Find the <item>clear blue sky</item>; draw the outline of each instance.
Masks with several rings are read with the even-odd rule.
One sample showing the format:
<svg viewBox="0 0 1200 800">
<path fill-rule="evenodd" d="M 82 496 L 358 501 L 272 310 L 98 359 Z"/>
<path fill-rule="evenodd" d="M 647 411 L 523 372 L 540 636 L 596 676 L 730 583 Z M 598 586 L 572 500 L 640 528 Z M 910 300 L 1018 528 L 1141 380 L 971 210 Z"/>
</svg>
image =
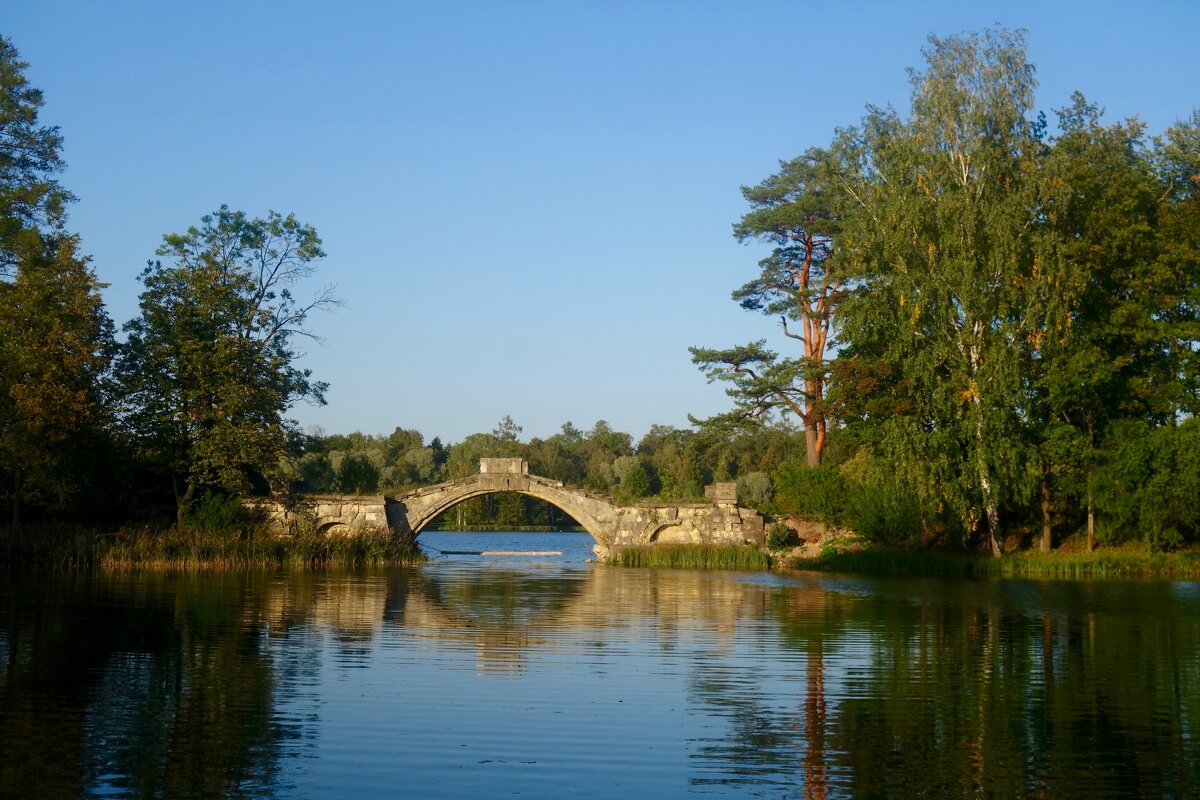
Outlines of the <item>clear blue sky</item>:
<svg viewBox="0 0 1200 800">
<path fill-rule="evenodd" d="M 279 209 L 318 227 L 328 253 L 313 284 L 336 283 L 346 308 L 312 320 L 325 342 L 307 347 L 303 363 L 331 385 L 326 407 L 298 406 L 293 416 L 331 432 L 388 432 L 399 424 L 451 442 L 512 415 L 529 436 L 550 436 L 567 419 L 586 429 L 600 417 L 638 437 L 653 423 L 677 425 L 727 409 L 727 398 L 689 363 L 688 345 L 724 346 L 763 337 L 784 349 L 775 323 L 737 308 L 728 293 L 751 277 L 765 248 L 735 243 L 729 227 L 747 210 L 738 188 L 769 176 L 781 160 L 830 141 L 834 128 L 857 123 L 867 102 L 907 110 L 906 66 L 919 66 L 924 38 L 1000 25 L 1028 28 L 1031 60 L 1038 65 L 1039 106 L 1050 113 L 1079 89 L 1116 119 L 1136 114 L 1156 133 L 1200 105 L 1200 3 L 1190 2 L 513 2 L 39 2 L 9 4 L 0 14 L 0 32 L 13 40 L 46 98 L 43 121 L 62 127 L 68 169 L 62 180 L 80 198 L 69 219 L 105 282 L 108 308 L 118 325 L 137 314 L 138 273 L 166 232 L 182 231 L 223 202 L 256 215 Z"/>
</svg>

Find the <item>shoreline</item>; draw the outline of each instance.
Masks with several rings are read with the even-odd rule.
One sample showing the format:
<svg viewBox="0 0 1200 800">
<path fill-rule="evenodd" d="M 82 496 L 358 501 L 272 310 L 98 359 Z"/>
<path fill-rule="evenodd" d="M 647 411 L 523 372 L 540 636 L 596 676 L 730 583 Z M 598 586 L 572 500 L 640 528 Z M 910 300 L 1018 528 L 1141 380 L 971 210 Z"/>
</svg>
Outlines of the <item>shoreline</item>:
<svg viewBox="0 0 1200 800">
<path fill-rule="evenodd" d="M 0 528 L 0 568 L 43 568 L 77 570 L 297 569 L 364 568 L 414 565 L 428 561 L 415 542 L 402 540 L 389 532 L 372 530 L 335 536 L 308 531 L 280 537 L 249 525 L 219 529 L 126 527 L 115 530 L 72 525 L 39 524 L 18 529 Z M 1200 580 L 1200 549 L 1153 553 L 1146 547 L 1101 548 L 1093 552 L 1056 551 L 1046 554 L 1030 550 L 1017 551 L 996 559 L 989 555 L 940 550 L 918 551 L 871 547 L 847 543 L 812 556 L 800 553 L 798 548 L 770 550 L 752 545 L 679 544 L 619 548 L 604 563 L 625 567 L 752 571 L 808 571 L 879 575 L 975 578 Z M 511 532 L 546 532 L 543 526 L 524 526 Z"/>
</svg>

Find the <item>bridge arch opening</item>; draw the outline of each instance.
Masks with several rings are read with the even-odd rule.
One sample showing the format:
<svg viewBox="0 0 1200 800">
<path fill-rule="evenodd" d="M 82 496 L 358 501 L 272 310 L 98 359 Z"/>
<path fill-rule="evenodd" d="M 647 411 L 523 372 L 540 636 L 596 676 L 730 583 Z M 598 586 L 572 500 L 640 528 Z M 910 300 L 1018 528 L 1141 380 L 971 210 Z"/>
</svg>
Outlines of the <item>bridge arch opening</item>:
<svg viewBox="0 0 1200 800">
<path fill-rule="evenodd" d="M 537 499 L 557 509 L 581 528 L 600 546 L 607 547 L 608 543 L 601 523 L 585 509 L 571 501 L 570 493 L 557 487 L 546 487 L 534 482 L 523 485 L 511 486 L 500 489 L 472 484 L 467 484 L 441 498 L 416 519 L 410 514 L 408 522 L 413 534 L 417 536 L 445 513 L 464 502 L 480 496 L 512 494 Z"/>
<path fill-rule="evenodd" d="M 505 530 L 532 532 L 577 531 L 585 527 L 560 506 L 527 493 L 498 491 L 464 499 L 444 510 L 425 525 L 424 530 L 478 531 Z"/>
</svg>

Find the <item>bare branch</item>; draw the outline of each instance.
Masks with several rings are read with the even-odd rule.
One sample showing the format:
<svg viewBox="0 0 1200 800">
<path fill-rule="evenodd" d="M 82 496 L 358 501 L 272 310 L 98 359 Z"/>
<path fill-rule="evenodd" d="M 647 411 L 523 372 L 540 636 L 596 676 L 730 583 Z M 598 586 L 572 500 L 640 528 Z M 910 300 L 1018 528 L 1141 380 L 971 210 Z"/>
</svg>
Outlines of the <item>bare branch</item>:
<svg viewBox="0 0 1200 800">
<path fill-rule="evenodd" d="M 786 317 L 781 316 L 780 318 L 781 324 L 784 334 L 790 338 L 798 340 L 807 344 L 807 340 L 804 336 L 790 332 L 787 322 Z"/>
</svg>

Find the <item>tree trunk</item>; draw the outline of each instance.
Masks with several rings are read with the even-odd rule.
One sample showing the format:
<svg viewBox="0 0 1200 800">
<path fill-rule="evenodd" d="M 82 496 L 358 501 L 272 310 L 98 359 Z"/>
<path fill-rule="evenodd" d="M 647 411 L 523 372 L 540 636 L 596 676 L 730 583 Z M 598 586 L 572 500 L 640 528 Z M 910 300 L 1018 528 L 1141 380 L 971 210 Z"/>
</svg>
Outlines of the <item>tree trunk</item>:
<svg viewBox="0 0 1200 800">
<path fill-rule="evenodd" d="M 985 510 L 987 518 L 991 552 L 994 557 L 999 558 L 1003 556 L 1003 543 L 1000 528 L 998 509 L 990 488 L 990 482 L 985 488 Z"/>
<path fill-rule="evenodd" d="M 922 549 L 927 549 L 932 545 L 934 537 L 932 531 L 929 526 L 927 512 L 922 503 L 919 514 L 920 542 Z"/>
<path fill-rule="evenodd" d="M 998 508 L 987 465 L 983 447 L 983 436 L 982 413 L 977 407 L 976 432 L 976 463 L 980 488 L 982 493 L 988 528 L 991 552 L 993 557 L 1000 558 L 1003 554 L 1003 542 L 1001 536 Z"/>
<path fill-rule="evenodd" d="M 1095 546 L 1095 520 L 1093 496 L 1093 464 L 1095 441 L 1095 427 L 1093 418 L 1088 417 L 1087 422 L 1089 449 L 1087 456 L 1089 464 L 1087 478 L 1087 535 L 1086 548 L 1088 553 L 1094 552 Z"/>
<path fill-rule="evenodd" d="M 1048 474 L 1044 472 L 1041 481 L 1041 498 L 1042 532 L 1040 546 L 1040 552 L 1045 553 L 1051 552 L 1052 546 L 1051 501 L 1051 492 Z"/>
<path fill-rule="evenodd" d="M 806 423 L 805 428 L 805 439 L 807 463 L 809 467 L 819 467 L 821 464 L 821 451 L 823 443 L 818 427 L 817 422 L 814 420 Z"/>
<path fill-rule="evenodd" d="M 1087 505 L 1087 553 L 1095 552 L 1095 518 L 1094 507 L 1091 496 L 1089 489 L 1089 495 Z"/>
<path fill-rule="evenodd" d="M 195 496 L 196 486 L 189 481 L 186 492 L 181 495 L 179 491 L 178 477 L 173 477 L 173 487 L 175 492 L 177 507 L 177 526 L 181 528 L 184 526 L 187 512 Z"/>
</svg>

